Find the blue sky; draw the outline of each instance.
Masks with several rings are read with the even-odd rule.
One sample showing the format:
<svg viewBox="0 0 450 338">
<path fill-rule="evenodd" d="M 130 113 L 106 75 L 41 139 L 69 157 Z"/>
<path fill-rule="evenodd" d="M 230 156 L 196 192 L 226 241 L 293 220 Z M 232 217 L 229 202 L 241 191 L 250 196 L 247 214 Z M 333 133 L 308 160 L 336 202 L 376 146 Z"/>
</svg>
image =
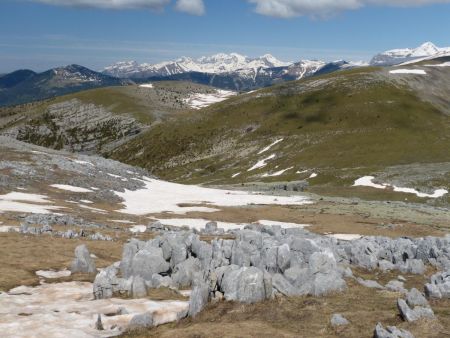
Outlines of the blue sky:
<svg viewBox="0 0 450 338">
<path fill-rule="evenodd" d="M 450 46 L 450 1 L 419 0 L 409 2 L 405 7 L 405 1 L 365 0 L 318 0 L 312 7 L 307 0 L 86 0 L 0 0 L 0 73 L 22 68 L 28 68 L 40 71 L 56 66 L 77 63 L 98 70 L 111 63 L 122 60 L 136 60 L 140 62 L 156 62 L 186 56 L 196 57 L 221 52 L 236 52 L 251 56 L 257 56 L 270 53 L 284 61 L 296 61 L 302 59 L 314 59 L 333 60 L 337 59 L 368 60 L 377 52 L 392 48 L 413 47 L 430 40 L 439 46 Z M 79 6 L 68 6 L 78 2 Z"/>
</svg>

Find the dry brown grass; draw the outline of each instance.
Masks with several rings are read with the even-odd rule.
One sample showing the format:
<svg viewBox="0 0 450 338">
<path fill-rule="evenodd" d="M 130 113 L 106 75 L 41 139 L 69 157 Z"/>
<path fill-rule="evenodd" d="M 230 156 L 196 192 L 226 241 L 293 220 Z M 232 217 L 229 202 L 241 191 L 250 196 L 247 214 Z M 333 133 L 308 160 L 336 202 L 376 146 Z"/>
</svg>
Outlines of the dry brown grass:
<svg viewBox="0 0 450 338">
<path fill-rule="evenodd" d="M 433 307 L 438 318 L 438 321 L 422 321 L 416 324 L 404 323 L 399 316 L 396 306 L 396 300 L 400 295 L 393 292 L 373 290 L 361 286 L 352 281 L 348 281 L 349 288 L 346 292 L 333 294 L 320 298 L 308 297 L 282 298 L 251 305 L 246 305 L 230 302 L 222 302 L 215 304 L 211 304 L 199 315 L 195 319 L 187 318 L 179 322 L 165 325 L 146 331 L 142 330 L 128 333 L 123 336 L 127 338 L 162 337 L 268 337 L 332 337 L 353 338 L 372 337 L 374 328 L 377 322 L 387 325 L 394 325 L 409 330 L 414 333 L 416 337 L 446 337 L 450 331 L 449 301 L 432 302 Z M 341 313 L 352 323 L 344 328 L 335 329 L 330 324 L 330 319 L 333 313 Z M 406 276 L 416 284 L 422 278 Z"/>
<path fill-rule="evenodd" d="M 58 270 L 69 267 L 74 257 L 74 250 L 77 245 L 86 244 L 91 253 L 95 254 L 99 258 L 95 259 L 97 267 L 105 267 L 121 259 L 123 243 L 119 242 L 92 241 L 80 240 L 73 240 L 58 238 L 54 238 L 45 235 L 41 236 L 23 235 L 15 233 L 0 233 L 0 291 L 5 291 L 20 285 L 34 285 L 38 284 L 39 280 L 35 273 L 38 270 L 46 270 L 53 269 Z M 71 276 L 71 280 L 92 280 L 93 276 Z"/>
<path fill-rule="evenodd" d="M 310 224 L 307 230 L 320 234 L 331 233 L 355 234 L 394 237 L 408 236 L 412 237 L 435 236 L 445 236 L 448 232 L 448 228 L 440 228 L 436 226 L 405 221 L 400 219 L 391 219 L 376 217 L 363 213 L 358 213 L 356 209 L 354 213 L 340 212 L 338 207 L 334 204 L 323 202 L 319 202 L 312 206 L 257 206 L 235 207 L 224 207 L 219 211 L 210 213 L 194 212 L 187 213 L 186 218 L 200 218 L 212 220 L 218 220 L 226 222 L 247 223 L 251 223 L 262 219 L 301 224 Z M 152 217 L 164 219 L 166 217 L 172 218 L 173 214 L 154 214 Z M 391 228 L 382 225 L 394 223 L 396 226 Z"/>
</svg>

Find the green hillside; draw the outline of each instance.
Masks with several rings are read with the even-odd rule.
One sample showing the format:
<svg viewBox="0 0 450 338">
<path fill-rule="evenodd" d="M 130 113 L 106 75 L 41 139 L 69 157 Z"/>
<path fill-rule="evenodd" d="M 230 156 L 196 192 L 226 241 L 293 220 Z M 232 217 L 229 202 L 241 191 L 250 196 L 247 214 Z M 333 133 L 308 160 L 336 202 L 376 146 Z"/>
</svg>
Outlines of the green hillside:
<svg viewBox="0 0 450 338">
<path fill-rule="evenodd" d="M 402 165 L 406 166 L 416 163 L 450 163 L 450 118 L 432 104 L 423 100 L 406 84 L 386 76 L 386 71 L 373 68 L 365 68 L 284 84 L 234 98 L 200 111 L 189 113 L 156 126 L 111 153 L 111 157 L 124 162 L 144 167 L 161 177 L 182 182 L 224 184 L 257 181 L 282 181 L 307 179 L 313 171 L 319 176 L 309 180 L 312 190 L 327 186 L 327 191 L 332 191 L 332 187 L 349 187 L 356 178 L 373 173 L 385 172 L 388 167 Z M 425 179 L 421 186 L 432 188 L 436 186 L 448 186 L 450 176 L 447 171 Z M 274 153 L 276 157 L 268 161 L 266 166 L 248 172 L 252 165 Z M 259 156 L 259 151 L 281 137 L 283 141 Z M 263 177 L 277 172 L 292 167 L 281 175 L 272 177 Z M 403 183 L 410 183 L 406 172 Z"/>
</svg>

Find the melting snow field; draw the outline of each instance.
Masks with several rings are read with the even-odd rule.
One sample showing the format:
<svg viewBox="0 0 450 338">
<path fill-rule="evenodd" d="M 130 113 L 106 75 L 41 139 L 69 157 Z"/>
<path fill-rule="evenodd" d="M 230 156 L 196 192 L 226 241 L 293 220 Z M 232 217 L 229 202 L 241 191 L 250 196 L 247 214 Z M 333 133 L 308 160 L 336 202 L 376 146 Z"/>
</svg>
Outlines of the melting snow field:
<svg viewBox="0 0 450 338">
<path fill-rule="evenodd" d="M 47 196 L 43 195 L 32 194 L 26 193 L 16 192 L 12 192 L 4 195 L 0 195 L 0 213 L 7 211 L 12 212 L 39 213 L 43 214 L 47 214 L 51 212 L 51 210 L 57 210 L 62 207 L 53 206 L 40 203 L 49 203 Z"/>
<path fill-rule="evenodd" d="M 125 329 L 134 315 L 148 312 L 152 312 L 157 325 L 177 320 L 177 314 L 184 313 L 188 308 L 188 302 L 180 301 L 153 301 L 146 299 L 119 299 L 93 300 L 92 292 L 93 288 L 92 283 L 74 282 L 65 283 L 45 284 L 35 287 L 28 287 L 22 286 L 5 293 L 0 293 L 0 337 L 44 337 L 48 338 L 65 337 L 108 337 L 115 336 L 121 333 L 120 328 Z M 105 331 L 99 331 L 95 329 L 95 323 L 100 313 Z"/>
<path fill-rule="evenodd" d="M 205 228 L 205 225 L 211 220 L 201 219 L 177 218 L 173 218 L 169 219 L 158 219 L 158 221 L 165 225 L 167 225 L 179 227 L 186 226 L 192 229 L 201 230 Z M 282 228 L 304 228 L 310 225 L 304 224 L 298 224 L 294 223 L 282 222 L 267 220 L 260 220 L 252 224 L 258 224 L 271 226 L 276 225 Z M 218 228 L 223 228 L 225 231 L 237 229 L 243 229 L 249 223 L 235 223 L 216 221 Z"/>
<path fill-rule="evenodd" d="M 423 75 L 427 75 L 426 71 L 425 70 L 417 69 L 395 69 L 397 70 L 392 70 L 388 72 L 391 74 L 410 74 Z"/>
<path fill-rule="evenodd" d="M 448 194 L 448 190 L 443 189 L 439 189 L 435 190 L 433 194 L 429 194 L 420 192 L 415 189 L 411 188 L 398 187 L 396 186 L 384 183 L 382 184 L 377 184 L 372 181 L 376 178 L 372 176 L 366 176 L 356 180 L 353 186 L 364 186 L 371 187 L 379 189 L 383 189 L 392 188 L 396 192 L 401 192 L 414 194 L 419 197 L 424 198 L 438 198 Z"/>
<path fill-rule="evenodd" d="M 62 190 L 81 193 L 93 192 L 93 190 L 87 189 L 85 188 L 68 185 L 60 184 L 54 184 L 49 186 Z"/>
<path fill-rule="evenodd" d="M 123 192 L 115 192 L 115 194 L 123 199 L 124 208 L 118 212 L 137 215 L 144 215 L 154 213 L 169 212 L 181 214 L 194 211 L 205 212 L 213 212 L 218 210 L 210 207 L 219 206 L 226 207 L 243 206 L 252 204 L 263 205 L 300 205 L 312 203 L 306 197 L 300 196 L 274 196 L 258 194 L 241 191 L 232 191 L 208 188 L 192 185 L 185 185 L 158 180 L 144 177 L 145 188 L 136 191 L 126 190 Z M 193 206 L 182 207 L 181 204 L 193 204 Z M 194 205 L 205 204 L 209 206 L 207 207 Z"/>
<path fill-rule="evenodd" d="M 71 276 L 71 271 L 69 270 L 54 271 L 52 270 L 40 270 L 35 272 L 37 276 L 49 279 L 55 279 L 60 278 L 67 277 Z"/>
<path fill-rule="evenodd" d="M 228 98 L 236 95 L 236 93 L 232 91 L 218 90 L 217 89 L 216 93 L 208 94 L 193 94 L 183 101 L 192 108 L 196 109 L 200 109 L 225 100 Z"/>
</svg>

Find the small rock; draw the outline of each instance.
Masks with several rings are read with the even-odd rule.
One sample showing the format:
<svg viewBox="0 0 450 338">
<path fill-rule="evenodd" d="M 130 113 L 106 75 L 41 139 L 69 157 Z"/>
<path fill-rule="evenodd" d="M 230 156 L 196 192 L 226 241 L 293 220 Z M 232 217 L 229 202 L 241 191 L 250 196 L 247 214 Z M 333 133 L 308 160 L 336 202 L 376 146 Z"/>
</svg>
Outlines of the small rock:
<svg viewBox="0 0 450 338">
<path fill-rule="evenodd" d="M 349 323 L 349 321 L 344 317 L 340 314 L 333 314 L 332 318 L 331 319 L 331 325 L 335 327 L 348 325 Z"/>
<path fill-rule="evenodd" d="M 104 329 L 101 318 L 101 316 L 99 313 L 97 319 L 95 326 L 96 329 L 100 331 L 103 331 Z"/>
<path fill-rule="evenodd" d="M 427 307 L 429 306 L 428 302 L 421 292 L 415 288 L 413 288 L 407 293 L 406 297 L 406 301 L 407 303 L 410 307 L 419 306 L 423 306 Z"/>
<path fill-rule="evenodd" d="M 128 326 L 128 330 L 133 330 L 143 328 L 149 328 L 153 326 L 154 320 L 153 322 L 153 317 L 151 313 L 143 313 L 145 314 L 140 314 L 133 316 Z"/>
<path fill-rule="evenodd" d="M 90 256 L 90 254 L 85 244 L 76 247 L 75 252 L 75 258 L 71 266 L 71 272 L 74 273 L 95 273 L 96 271 L 96 266 L 94 261 Z"/>
</svg>

